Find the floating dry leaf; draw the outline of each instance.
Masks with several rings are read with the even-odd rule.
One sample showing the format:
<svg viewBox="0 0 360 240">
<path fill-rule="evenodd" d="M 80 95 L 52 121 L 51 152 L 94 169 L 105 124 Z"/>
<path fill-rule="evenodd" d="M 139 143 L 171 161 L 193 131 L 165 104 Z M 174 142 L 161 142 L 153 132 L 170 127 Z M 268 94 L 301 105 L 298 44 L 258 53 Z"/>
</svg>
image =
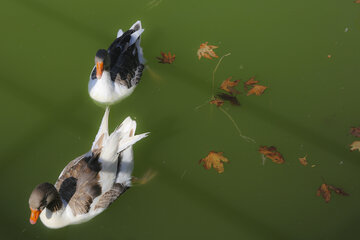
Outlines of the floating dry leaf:
<svg viewBox="0 0 360 240">
<path fill-rule="evenodd" d="M 268 87 L 262 85 L 258 85 L 257 84 L 253 85 L 253 88 L 248 91 L 247 96 L 254 94 L 258 96 L 263 94 L 264 92 Z"/>
<path fill-rule="evenodd" d="M 223 152 L 218 152 L 210 151 L 208 155 L 204 158 L 199 161 L 199 164 L 203 163 L 203 167 L 208 170 L 209 169 L 212 167 L 219 173 L 225 172 L 224 171 L 224 167 L 223 162 L 228 163 L 229 161 L 226 157 L 222 156 L 223 154 Z"/>
<path fill-rule="evenodd" d="M 278 164 L 280 164 L 284 163 L 284 159 L 282 155 L 277 151 L 276 147 L 272 146 L 268 147 L 264 146 L 262 146 L 259 148 L 259 152 L 265 156 L 270 159 L 274 162 Z"/>
<path fill-rule="evenodd" d="M 360 137 L 360 127 L 351 127 L 350 132 L 350 134 L 356 137 Z"/>
<path fill-rule="evenodd" d="M 216 98 L 212 100 L 208 103 L 216 105 L 218 107 L 222 106 L 224 103 L 224 101 L 220 99 Z"/>
<path fill-rule="evenodd" d="M 307 166 L 308 165 L 307 158 L 306 160 L 307 156 L 302 157 L 304 158 L 299 158 L 300 163 L 304 166 Z"/>
<path fill-rule="evenodd" d="M 206 59 L 218 58 L 218 57 L 214 51 L 212 50 L 218 48 L 218 46 L 210 45 L 206 45 L 209 43 L 207 42 L 200 44 L 200 46 L 197 52 L 198 57 L 199 61 L 201 57 L 208 58 Z"/>
<path fill-rule="evenodd" d="M 253 85 L 259 83 L 259 81 L 255 80 L 255 76 L 252 77 L 244 83 L 244 86 L 245 90 L 248 90 L 248 87 Z"/>
<path fill-rule="evenodd" d="M 360 0 L 355 0 L 354 3 L 360 3 Z"/>
<path fill-rule="evenodd" d="M 240 81 L 240 80 L 231 81 L 232 77 L 228 77 L 227 79 L 222 82 L 220 88 L 223 89 L 223 90 L 235 95 L 235 94 L 239 94 L 240 92 L 233 87 L 237 86 Z"/>
<path fill-rule="evenodd" d="M 157 57 L 157 58 L 159 61 L 159 63 L 163 63 L 163 64 L 167 63 L 170 64 L 174 62 L 175 58 L 175 54 L 171 55 L 170 51 L 169 53 L 168 51 L 168 54 L 167 54 L 163 52 L 161 52 L 162 57 Z"/>
<path fill-rule="evenodd" d="M 322 196 L 326 203 L 328 203 L 330 201 L 331 197 L 331 191 L 332 191 L 339 195 L 345 196 L 349 196 L 350 195 L 343 190 L 343 189 L 332 186 L 334 185 L 329 185 L 325 183 L 324 183 L 318 188 L 317 192 L 317 196 Z"/>
<path fill-rule="evenodd" d="M 351 147 L 350 150 L 352 151 L 356 150 L 360 151 L 360 141 L 355 141 L 349 146 Z"/>
<path fill-rule="evenodd" d="M 317 196 L 322 196 L 326 203 L 328 203 L 329 202 L 331 198 L 331 194 L 329 189 L 327 185 L 328 184 L 323 183 L 318 189 L 317 192 Z"/>
<path fill-rule="evenodd" d="M 224 93 L 219 93 L 221 94 L 217 94 L 217 95 L 220 99 L 224 101 L 228 101 L 233 105 L 240 106 L 240 104 L 238 100 L 235 96 Z"/>
</svg>

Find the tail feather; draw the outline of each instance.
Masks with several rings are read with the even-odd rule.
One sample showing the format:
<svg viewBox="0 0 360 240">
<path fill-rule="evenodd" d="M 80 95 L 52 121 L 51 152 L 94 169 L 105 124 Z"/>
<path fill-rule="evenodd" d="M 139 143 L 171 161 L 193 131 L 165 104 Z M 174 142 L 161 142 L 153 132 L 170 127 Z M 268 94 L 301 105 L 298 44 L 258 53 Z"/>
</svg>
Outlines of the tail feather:
<svg viewBox="0 0 360 240">
<path fill-rule="evenodd" d="M 123 33 L 122 29 L 119 29 L 117 33 L 117 38 L 121 37 L 123 34 Z"/>
<path fill-rule="evenodd" d="M 122 138 L 119 142 L 118 151 L 119 154 L 121 152 L 130 146 L 134 145 L 135 143 L 148 136 L 149 133 L 144 133 L 142 134 L 141 134 L 126 138 Z"/>
<path fill-rule="evenodd" d="M 109 136 L 108 129 L 108 125 L 109 111 L 110 111 L 109 107 L 107 107 L 103 117 L 102 120 L 102 121 L 97 134 L 91 148 L 91 151 L 95 151 L 102 148 L 103 145 Z"/>
<path fill-rule="evenodd" d="M 107 139 L 106 141 L 103 141 L 101 155 L 100 157 L 102 161 L 110 161 L 110 162 L 114 161 L 115 157 L 123 151 L 133 145 L 137 142 L 146 137 L 150 133 L 146 133 L 135 135 L 136 127 L 137 126 L 136 122 L 129 117 L 127 117 L 115 130 Z"/>
<path fill-rule="evenodd" d="M 105 142 L 100 155 L 100 159 L 99 161 L 103 163 L 111 163 L 115 162 L 117 158 L 117 154 L 118 144 L 120 142 L 121 138 L 121 134 L 116 132 L 115 132 L 110 135 L 110 136 Z"/>
<path fill-rule="evenodd" d="M 144 30 L 142 27 L 141 22 L 142 21 L 136 21 L 138 22 L 134 23 L 130 29 L 135 30 L 135 32 L 131 34 L 131 38 L 129 42 L 129 46 L 130 46 L 136 42 L 137 41 Z"/>
<path fill-rule="evenodd" d="M 137 31 L 141 29 L 142 29 L 141 21 L 139 20 L 138 20 L 129 28 L 136 31 Z"/>
</svg>

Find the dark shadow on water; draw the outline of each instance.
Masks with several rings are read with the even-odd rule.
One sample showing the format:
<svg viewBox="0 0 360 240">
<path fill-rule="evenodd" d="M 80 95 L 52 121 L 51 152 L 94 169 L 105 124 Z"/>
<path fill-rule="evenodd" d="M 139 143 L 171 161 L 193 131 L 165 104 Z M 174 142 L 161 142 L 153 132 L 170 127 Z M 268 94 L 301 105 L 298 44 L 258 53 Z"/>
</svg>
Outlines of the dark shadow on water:
<svg viewBox="0 0 360 240">
<path fill-rule="evenodd" d="M 75 30 L 78 33 L 84 36 L 88 39 L 93 39 L 98 42 L 103 43 L 107 39 L 111 39 L 115 36 L 106 32 L 101 29 L 95 28 L 83 22 L 78 20 L 75 18 L 47 5 L 38 1 L 32 0 L 10 0 L 16 2 L 22 5 L 32 11 L 42 16 L 47 19 L 52 19 L 65 25 L 67 28 Z M 86 2 L 83 3 L 86 4 Z"/>
<path fill-rule="evenodd" d="M 62 104 L 57 104 L 51 103 L 51 100 L 38 95 L 27 89 L 22 85 L 11 80 L 16 78 L 15 74 L 11 75 L 13 76 L 6 78 L 10 81 L 2 81 L 2 87 L 11 93 L 13 97 L 27 103 L 45 114 L 48 118 L 32 128 L 30 131 L 22 135 L 21 139 L 18 139 L 16 143 L 2 153 L 3 157 L 0 173 L 6 171 L 12 164 L 16 164 L 16 162 L 12 160 L 22 158 L 28 154 L 30 154 L 32 149 L 37 146 L 42 139 L 51 134 L 59 125 L 63 126 L 73 133 L 79 132 L 79 130 L 75 127 L 79 125 L 90 128 L 89 122 L 84 118 L 75 118 L 74 113 L 80 109 L 83 105 L 84 100 L 81 95 L 75 95 L 68 99 Z M 17 111 L 16 106 L 12 111 Z M 35 137 L 38 141 L 33 141 Z M 19 146 L 21 146 L 21 151 L 19 151 Z M 77 121 L 77 125 L 73 123 Z"/>
</svg>

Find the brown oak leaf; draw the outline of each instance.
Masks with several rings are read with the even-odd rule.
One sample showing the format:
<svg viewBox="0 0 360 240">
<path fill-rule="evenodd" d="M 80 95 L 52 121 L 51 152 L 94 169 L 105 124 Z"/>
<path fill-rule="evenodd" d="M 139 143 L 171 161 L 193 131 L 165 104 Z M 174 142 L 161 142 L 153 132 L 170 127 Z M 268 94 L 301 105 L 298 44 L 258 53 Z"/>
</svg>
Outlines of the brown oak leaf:
<svg viewBox="0 0 360 240">
<path fill-rule="evenodd" d="M 307 166 L 308 165 L 307 158 L 306 160 L 307 156 L 302 157 L 304 158 L 298 158 L 300 162 L 303 166 Z"/>
<path fill-rule="evenodd" d="M 350 146 L 350 148 L 351 146 L 350 151 L 355 151 L 356 150 L 360 151 L 360 141 L 354 141 Z"/>
<path fill-rule="evenodd" d="M 212 100 L 208 103 L 216 105 L 218 107 L 222 106 L 224 103 L 224 101 L 220 99 L 217 98 Z"/>
<path fill-rule="evenodd" d="M 162 57 L 157 57 L 157 58 L 159 61 L 159 63 L 163 63 L 163 64 L 167 63 L 170 64 L 174 62 L 175 58 L 175 54 L 171 55 L 170 51 L 169 53 L 168 51 L 168 54 L 167 54 L 163 52 L 161 52 Z"/>
<path fill-rule="evenodd" d="M 227 92 L 231 93 L 232 94 L 239 94 L 240 92 L 233 87 L 237 86 L 240 81 L 240 80 L 231 81 L 232 77 L 228 77 L 227 79 L 222 82 L 220 88 Z"/>
<path fill-rule="evenodd" d="M 212 50 L 218 48 L 218 46 L 210 45 L 208 45 L 208 42 L 206 42 L 201 44 L 197 52 L 198 57 L 199 61 L 201 57 L 208 58 L 206 59 L 218 58 L 218 57 L 214 51 Z"/>
<path fill-rule="evenodd" d="M 360 127 L 351 127 L 350 132 L 350 134 L 356 137 L 360 137 Z"/>
<path fill-rule="evenodd" d="M 354 3 L 360 3 L 360 0 L 355 0 Z"/>
<path fill-rule="evenodd" d="M 223 152 L 220 152 L 210 151 L 208 155 L 204 158 L 199 161 L 199 164 L 203 163 L 203 167 L 208 170 L 209 169 L 212 167 L 219 173 L 223 173 L 224 171 L 224 167 L 223 163 L 227 163 L 230 161 L 225 157 L 223 156 Z"/>
<path fill-rule="evenodd" d="M 276 147 L 272 146 L 268 147 L 264 146 L 261 146 L 258 151 L 266 157 L 270 159 L 275 163 L 279 164 L 283 164 L 285 162 L 283 156 L 277 151 Z"/>
<path fill-rule="evenodd" d="M 262 95 L 263 93 L 268 87 L 262 85 L 258 85 L 257 84 L 253 85 L 253 88 L 248 91 L 247 96 L 254 94 L 258 96 Z"/>
</svg>

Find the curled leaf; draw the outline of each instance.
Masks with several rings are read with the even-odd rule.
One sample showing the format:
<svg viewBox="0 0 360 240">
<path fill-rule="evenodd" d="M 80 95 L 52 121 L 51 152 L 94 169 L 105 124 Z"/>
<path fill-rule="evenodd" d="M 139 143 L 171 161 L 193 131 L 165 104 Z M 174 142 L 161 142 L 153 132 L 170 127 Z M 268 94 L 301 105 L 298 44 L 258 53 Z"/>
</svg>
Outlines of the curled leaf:
<svg viewBox="0 0 360 240">
<path fill-rule="evenodd" d="M 253 85 L 253 88 L 248 91 L 247 96 L 254 94 L 258 96 L 262 95 L 264 92 L 268 87 L 262 85 L 258 85 L 257 84 Z"/>
<path fill-rule="evenodd" d="M 232 94 L 239 94 L 240 92 L 233 88 L 236 86 L 237 86 L 240 81 L 240 80 L 231 81 L 232 77 L 228 77 L 227 79 L 223 81 L 220 87 L 222 89 L 227 92 L 231 93 Z"/>
<path fill-rule="evenodd" d="M 245 90 L 248 90 L 248 87 L 253 85 L 259 83 L 259 81 L 255 80 L 255 76 L 252 77 L 244 83 L 244 86 Z"/>
<path fill-rule="evenodd" d="M 327 184 L 324 183 L 318 188 L 317 192 L 317 196 L 322 196 L 326 203 L 328 203 L 329 202 L 331 198 L 331 194 Z"/>
<path fill-rule="evenodd" d="M 204 158 L 199 161 L 199 164 L 203 163 L 203 167 L 208 170 L 209 169 L 212 167 L 219 173 L 223 173 L 224 171 L 224 167 L 223 162 L 227 163 L 230 161 L 225 157 L 223 156 L 223 152 L 218 152 L 210 151 L 208 155 Z"/>
<path fill-rule="evenodd" d="M 206 45 L 209 43 L 207 42 L 201 44 L 197 52 L 198 57 L 199 61 L 201 57 L 208 58 L 206 59 L 218 58 L 218 57 L 214 51 L 212 50 L 218 48 L 218 46 L 210 45 Z"/>
<path fill-rule="evenodd" d="M 175 58 L 175 54 L 171 55 L 170 51 L 169 53 L 168 51 L 168 54 L 167 54 L 163 52 L 161 52 L 162 57 L 157 57 L 157 58 L 159 61 L 159 63 L 163 63 L 163 64 L 167 63 L 170 64 L 174 62 Z"/>
<path fill-rule="evenodd" d="M 283 156 L 277 151 L 276 147 L 272 146 L 268 147 L 264 146 L 261 146 L 258 151 L 266 157 L 270 159 L 275 163 L 279 164 L 283 164 L 285 162 Z"/>
</svg>

